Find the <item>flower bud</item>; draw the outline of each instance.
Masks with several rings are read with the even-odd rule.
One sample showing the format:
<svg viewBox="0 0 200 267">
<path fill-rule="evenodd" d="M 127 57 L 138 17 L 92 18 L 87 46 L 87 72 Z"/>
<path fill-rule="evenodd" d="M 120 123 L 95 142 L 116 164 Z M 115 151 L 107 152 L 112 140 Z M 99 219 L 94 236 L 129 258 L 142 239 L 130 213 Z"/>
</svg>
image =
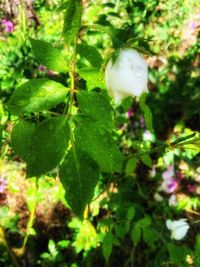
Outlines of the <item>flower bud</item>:
<svg viewBox="0 0 200 267">
<path fill-rule="evenodd" d="M 105 71 L 105 80 L 109 95 L 113 97 L 116 103 L 120 101 L 129 96 L 135 96 L 139 97 L 143 92 L 148 92 L 147 84 L 148 80 L 148 69 L 146 61 L 142 57 L 137 51 L 131 48 L 126 48 L 120 50 L 118 57 L 114 63 L 113 63 L 111 59 L 108 62 Z"/>
</svg>

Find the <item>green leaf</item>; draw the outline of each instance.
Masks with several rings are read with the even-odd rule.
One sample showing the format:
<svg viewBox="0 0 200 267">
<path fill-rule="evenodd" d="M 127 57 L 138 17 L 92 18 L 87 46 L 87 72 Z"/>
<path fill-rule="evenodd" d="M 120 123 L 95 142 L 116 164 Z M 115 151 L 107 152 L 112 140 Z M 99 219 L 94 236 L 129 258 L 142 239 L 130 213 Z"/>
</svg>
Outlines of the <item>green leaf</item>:
<svg viewBox="0 0 200 267">
<path fill-rule="evenodd" d="M 154 231 L 150 228 L 143 228 L 143 238 L 146 243 L 151 247 L 154 248 L 154 243 L 155 245 L 156 240 L 158 240 L 158 236 L 156 235 L 155 231 Z"/>
<path fill-rule="evenodd" d="M 130 207 L 128 210 L 127 215 L 127 220 L 129 220 L 129 221 L 133 219 L 135 215 L 135 208 L 134 207 Z"/>
<path fill-rule="evenodd" d="M 136 225 L 135 223 L 131 231 L 131 238 L 134 244 L 137 245 L 141 238 L 141 229 L 140 224 L 136 223 Z"/>
<path fill-rule="evenodd" d="M 12 147 L 16 154 L 17 154 L 26 162 L 30 161 L 32 149 L 32 137 L 34 133 L 35 129 L 35 124 L 29 122 L 23 121 L 22 121 L 15 125 L 14 127 L 11 134 L 11 143 Z"/>
<path fill-rule="evenodd" d="M 68 3 L 67 7 L 65 11 L 64 19 L 63 34 L 64 39 L 67 45 L 72 45 L 75 40 L 78 36 L 79 31 L 81 26 L 82 10 L 82 5 L 80 0 L 69 0 Z"/>
<path fill-rule="evenodd" d="M 48 172 L 52 170 L 57 167 L 64 155 L 68 145 L 69 139 L 69 127 L 66 118 L 62 116 L 58 117 L 54 117 L 46 120 L 37 125 L 23 121 L 17 124 L 13 129 L 11 138 L 12 146 L 15 151 L 27 164 L 27 176 L 30 177 L 35 176 L 39 176 Z"/>
<path fill-rule="evenodd" d="M 41 40 L 36 40 L 31 38 L 30 40 L 34 56 L 38 60 L 40 64 L 44 65 L 49 69 L 59 72 L 67 72 L 68 70 L 68 66 L 67 61 L 63 53 L 63 52 L 62 48 L 56 47 L 49 43 Z"/>
<path fill-rule="evenodd" d="M 109 232 L 107 232 L 103 240 L 103 255 L 106 261 L 108 261 L 111 255 L 113 247 L 113 241 L 114 239 L 112 234 L 109 230 Z"/>
<path fill-rule="evenodd" d="M 103 62 L 101 55 L 95 47 L 87 45 L 82 44 L 78 44 L 77 47 L 77 53 L 80 54 L 81 57 L 83 57 L 88 60 L 92 67 L 99 68 L 100 68 Z"/>
<path fill-rule="evenodd" d="M 81 114 L 88 116 L 94 119 L 99 125 L 108 129 L 112 129 L 114 125 L 113 120 L 112 107 L 108 99 L 103 94 L 91 91 L 92 92 L 84 91 L 78 91 L 77 96 L 79 107 Z"/>
<path fill-rule="evenodd" d="M 172 244 L 168 244 L 168 248 L 170 256 L 170 260 L 175 264 L 178 266 L 182 267 L 186 267 L 189 265 L 186 262 L 186 258 L 188 253 L 187 249 L 183 246 L 179 246 Z"/>
<path fill-rule="evenodd" d="M 147 216 L 143 218 L 138 221 L 138 224 L 140 224 L 140 227 L 145 228 L 149 227 L 151 224 L 151 218 L 148 216 Z"/>
<path fill-rule="evenodd" d="M 115 224 L 114 226 L 115 232 L 118 238 L 119 236 L 120 239 L 124 239 L 125 236 L 127 232 L 125 227 L 124 226 L 119 224 Z"/>
<path fill-rule="evenodd" d="M 51 80 L 45 79 L 34 79 L 27 82 L 21 86 L 16 89 L 7 104 L 8 109 L 12 114 L 17 115 L 24 113 L 39 112 L 51 109 L 51 108 L 65 100 L 67 97 L 67 92 L 70 90 L 61 84 Z"/>
<path fill-rule="evenodd" d="M 111 134 L 107 130 L 102 128 L 96 123 L 89 118 L 80 120 L 76 128 L 75 133 L 75 138 L 77 143 L 79 147 L 85 151 L 98 163 L 101 172 L 105 172 L 112 173 L 117 172 L 121 172 L 122 166 L 122 162 L 123 158 L 122 155 L 113 139 Z"/>
<path fill-rule="evenodd" d="M 133 157 L 129 159 L 126 165 L 126 169 L 125 172 L 126 170 L 126 175 L 130 175 L 133 174 L 133 173 L 135 170 L 137 166 L 137 158 L 135 157 Z"/>
<path fill-rule="evenodd" d="M 147 128 L 152 132 L 154 132 L 153 122 L 153 118 L 152 113 L 150 109 L 146 103 L 146 99 L 148 95 L 147 93 L 143 93 L 140 97 L 139 99 L 139 103 L 140 107 L 144 114 L 144 117 Z"/>
<path fill-rule="evenodd" d="M 78 73 L 82 79 L 83 78 L 87 83 L 87 86 L 88 90 L 91 90 L 95 88 L 96 87 L 103 89 L 105 89 L 105 85 L 103 73 L 96 68 L 91 68 L 85 67 L 78 70 Z"/>
<path fill-rule="evenodd" d="M 73 211 L 79 216 L 82 217 L 86 206 L 92 199 L 94 193 L 94 189 L 98 181 L 99 174 L 99 170 L 97 165 L 91 157 L 85 152 L 77 148 L 73 147 L 68 153 L 65 158 L 65 159 L 60 168 L 60 178 L 66 193 L 66 198 Z"/>
<path fill-rule="evenodd" d="M 196 237 L 195 250 L 195 261 L 196 265 L 194 266 L 200 266 L 200 235 L 199 233 Z"/>
<path fill-rule="evenodd" d="M 152 165 L 152 159 L 151 158 L 148 154 L 144 154 L 144 155 L 139 156 L 141 160 L 147 167 L 151 167 Z"/>
</svg>

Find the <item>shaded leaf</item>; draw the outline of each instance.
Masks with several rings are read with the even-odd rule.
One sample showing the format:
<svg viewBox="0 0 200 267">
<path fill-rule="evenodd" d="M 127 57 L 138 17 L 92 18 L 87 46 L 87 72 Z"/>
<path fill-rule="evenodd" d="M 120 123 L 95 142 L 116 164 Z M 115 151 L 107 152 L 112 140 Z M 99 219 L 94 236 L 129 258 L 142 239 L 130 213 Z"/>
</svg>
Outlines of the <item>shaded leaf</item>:
<svg viewBox="0 0 200 267">
<path fill-rule="evenodd" d="M 103 243 L 103 255 L 106 261 L 108 261 L 111 255 L 113 247 L 113 241 L 114 239 L 112 234 L 109 230 L 109 232 L 107 232 L 104 238 Z"/>
<path fill-rule="evenodd" d="M 7 104 L 8 109 L 12 114 L 17 115 L 24 113 L 39 112 L 51 109 L 51 108 L 65 100 L 67 96 L 69 89 L 65 87 L 61 84 L 51 80 L 45 79 L 34 79 L 27 82 L 15 90 Z"/>
<path fill-rule="evenodd" d="M 133 173 L 135 170 L 137 166 L 137 158 L 135 157 L 133 157 L 129 159 L 126 165 L 126 169 L 125 172 L 126 170 L 126 175 L 128 175 L 133 174 Z"/>
<path fill-rule="evenodd" d="M 135 215 L 135 208 L 134 207 L 130 207 L 128 210 L 127 214 L 127 218 L 129 221 L 133 219 Z"/>
<path fill-rule="evenodd" d="M 51 44 L 47 42 L 40 40 L 36 40 L 31 38 L 30 40 L 31 42 L 33 53 L 35 57 L 39 62 L 40 64 L 44 65 L 49 69 L 59 72 L 66 72 L 68 69 L 66 58 L 64 56 L 63 51 L 61 48 L 57 47 L 55 47 Z"/>
<path fill-rule="evenodd" d="M 131 231 L 131 238 L 134 244 L 137 245 L 141 238 L 141 228 L 139 224 L 137 223 L 135 224 L 134 225 Z"/>
<path fill-rule="evenodd" d="M 92 199 L 95 187 L 98 181 L 99 174 L 99 170 L 97 165 L 91 157 L 85 152 L 77 148 L 73 147 L 68 153 L 65 158 L 65 159 L 60 168 L 60 177 L 61 181 L 66 193 L 66 198 L 73 211 L 79 216 L 82 217 L 86 206 Z"/>
<path fill-rule="evenodd" d="M 152 161 L 151 157 L 147 154 L 145 154 L 140 156 L 139 156 L 141 160 L 146 166 L 151 167 L 152 165 Z"/>
</svg>

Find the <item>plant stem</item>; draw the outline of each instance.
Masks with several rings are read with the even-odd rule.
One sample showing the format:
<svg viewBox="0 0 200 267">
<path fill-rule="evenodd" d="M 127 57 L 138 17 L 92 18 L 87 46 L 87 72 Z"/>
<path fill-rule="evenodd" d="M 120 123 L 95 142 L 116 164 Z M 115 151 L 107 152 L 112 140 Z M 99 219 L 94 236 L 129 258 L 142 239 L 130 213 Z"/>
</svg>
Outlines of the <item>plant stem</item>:
<svg viewBox="0 0 200 267">
<path fill-rule="evenodd" d="M 33 225 L 35 214 L 36 207 L 37 203 L 37 194 L 38 190 L 37 185 L 37 178 L 35 181 L 35 188 L 34 197 L 33 195 L 34 200 L 33 205 L 31 207 L 31 211 L 29 220 L 27 225 L 26 234 L 23 241 L 22 248 L 21 247 L 22 254 L 24 254 L 26 245 L 30 234 L 31 229 Z"/>
<path fill-rule="evenodd" d="M 12 260 L 12 261 L 16 267 L 20 267 L 20 265 L 19 265 L 15 256 L 10 247 L 6 238 L 4 229 L 1 227 L 0 228 L 0 239 L 3 243 L 7 250 Z"/>
</svg>

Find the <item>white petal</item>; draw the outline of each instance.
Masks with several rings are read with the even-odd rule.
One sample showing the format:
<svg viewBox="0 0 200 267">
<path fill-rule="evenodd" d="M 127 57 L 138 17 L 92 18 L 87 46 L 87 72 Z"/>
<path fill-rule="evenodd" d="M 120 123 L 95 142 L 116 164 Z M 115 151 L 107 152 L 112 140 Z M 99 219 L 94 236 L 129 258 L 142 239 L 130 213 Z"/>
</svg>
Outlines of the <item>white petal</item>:
<svg viewBox="0 0 200 267">
<path fill-rule="evenodd" d="M 129 96 L 140 96 L 143 92 L 147 92 L 148 72 L 147 64 L 143 58 L 142 58 L 138 52 L 131 48 L 127 48 L 121 50 L 117 59 L 113 65 L 111 59 L 108 63 L 105 70 L 105 80 L 109 95 L 114 97 L 115 102 L 118 102 L 125 98 Z"/>
</svg>

